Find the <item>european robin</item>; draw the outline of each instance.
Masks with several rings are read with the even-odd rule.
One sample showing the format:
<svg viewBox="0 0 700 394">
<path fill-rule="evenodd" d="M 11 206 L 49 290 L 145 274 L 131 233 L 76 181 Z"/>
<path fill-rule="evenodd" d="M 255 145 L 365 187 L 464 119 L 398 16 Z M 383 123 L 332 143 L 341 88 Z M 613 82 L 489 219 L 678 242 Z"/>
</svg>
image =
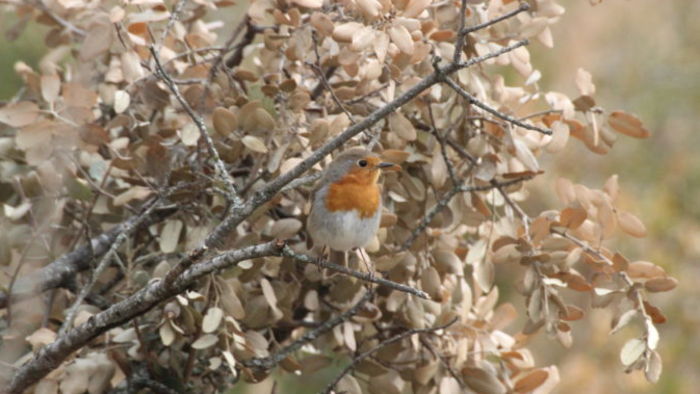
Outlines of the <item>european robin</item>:
<svg viewBox="0 0 700 394">
<path fill-rule="evenodd" d="M 381 218 L 382 204 L 381 188 L 377 182 L 383 169 L 401 169 L 398 165 L 382 161 L 379 156 L 363 148 L 350 148 L 338 155 L 330 164 L 317 184 L 312 200 L 310 213 L 307 222 L 307 229 L 315 244 L 341 252 L 363 247 L 370 242 L 378 230 Z"/>
</svg>

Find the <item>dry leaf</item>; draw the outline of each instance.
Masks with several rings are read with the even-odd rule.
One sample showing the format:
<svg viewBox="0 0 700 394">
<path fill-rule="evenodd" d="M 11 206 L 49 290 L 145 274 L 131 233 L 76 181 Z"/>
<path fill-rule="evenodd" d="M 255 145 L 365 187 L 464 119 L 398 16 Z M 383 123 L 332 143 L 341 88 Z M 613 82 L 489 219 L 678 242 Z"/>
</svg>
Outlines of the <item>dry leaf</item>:
<svg viewBox="0 0 700 394">
<path fill-rule="evenodd" d="M 549 375 L 547 371 L 541 370 L 535 370 L 515 382 L 515 385 L 513 390 L 517 393 L 528 393 L 534 390 L 545 382 Z"/>
<path fill-rule="evenodd" d="M 413 40 L 409 32 L 403 25 L 399 24 L 394 24 L 387 31 L 392 42 L 404 53 L 408 55 L 412 55 L 415 48 Z"/>
<path fill-rule="evenodd" d="M 45 101 L 49 103 L 55 102 L 58 97 L 60 90 L 61 82 L 59 76 L 55 74 L 48 75 L 41 75 L 41 88 L 42 96 Z"/>
<path fill-rule="evenodd" d="M 609 125 L 617 132 L 636 138 L 647 138 L 650 136 L 650 132 L 644 128 L 640 120 L 633 115 L 620 111 L 614 111 L 609 115 L 608 120 Z"/>
<path fill-rule="evenodd" d="M 643 354 L 646 349 L 646 343 L 636 338 L 634 338 L 625 343 L 620 353 L 620 359 L 623 365 L 628 366 L 638 360 Z"/>
<path fill-rule="evenodd" d="M 649 280 L 644 283 L 645 289 L 650 292 L 664 292 L 672 290 L 677 286 L 678 282 L 675 278 L 669 277 L 662 278 L 654 278 Z"/>
<path fill-rule="evenodd" d="M 205 334 L 197 339 L 194 343 L 191 344 L 192 348 L 199 350 L 208 348 L 214 345 L 218 342 L 218 337 L 215 335 L 209 334 Z"/>
<path fill-rule="evenodd" d="M 37 120 L 39 113 L 39 107 L 34 103 L 26 101 L 21 101 L 16 103 L 10 104 L 0 108 L 0 122 L 1 122 L 13 127 L 21 127 L 29 125 Z"/>
<path fill-rule="evenodd" d="M 216 132 L 223 136 L 228 136 L 232 132 L 236 130 L 238 123 L 236 115 L 227 109 L 223 107 L 218 107 L 213 111 L 212 118 L 213 126 Z"/>
<path fill-rule="evenodd" d="M 587 213 L 585 209 L 581 208 L 566 208 L 561 211 L 560 217 L 560 221 L 561 225 L 570 229 L 575 229 L 581 226 L 587 217 Z"/>
<path fill-rule="evenodd" d="M 242 137 L 241 141 L 247 148 L 254 152 L 261 153 L 267 153 L 268 150 L 263 141 L 257 137 L 249 135 Z"/>
<path fill-rule="evenodd" d="M 640 238 L 646 237 L 647 233 L 646 227 L 644 225 L 637 217 L 632 214 L 628 212 L 621 211 L 617 211 L 617 216 L 619 225 L 622 230 L 626 233 L 632 236 Z"/>
</svg>

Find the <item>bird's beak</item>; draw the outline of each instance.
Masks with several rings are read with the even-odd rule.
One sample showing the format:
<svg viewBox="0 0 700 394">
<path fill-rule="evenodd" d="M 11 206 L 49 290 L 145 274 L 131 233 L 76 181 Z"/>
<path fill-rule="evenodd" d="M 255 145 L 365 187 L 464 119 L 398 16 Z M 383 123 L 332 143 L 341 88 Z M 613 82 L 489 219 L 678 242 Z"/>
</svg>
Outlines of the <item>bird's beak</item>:
<svg viewBox="0 0 700 394">
<path fill-rule="evenodd" d="M 376 165 L 376 168 L 385 170 L 394 171 L 400 171 L 401 167 L 398 165 L 393 163 L 387 162 L 380 162 L 380 163 Z"/>
</svg>

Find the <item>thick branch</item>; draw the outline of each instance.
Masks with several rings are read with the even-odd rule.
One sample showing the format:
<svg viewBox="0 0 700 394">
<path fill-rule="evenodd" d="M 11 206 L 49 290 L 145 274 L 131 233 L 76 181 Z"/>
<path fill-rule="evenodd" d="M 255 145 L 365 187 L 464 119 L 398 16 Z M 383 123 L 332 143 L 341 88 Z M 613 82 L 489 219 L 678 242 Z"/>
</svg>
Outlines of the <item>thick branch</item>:
<svg viewBox="0 0 700 394">
<path fill-rule="evenodd" d="M 85 323 L 69 331 L 54 342 L 40 349 L 29 362 L 25 364 L 18 370 L 5 390 L 6 393 L 19 393 L 60 365 L 70 354 L 84 346 L 99 335 L 112 328 L 120 325 L 146 312 L 167 299 L 184 291 L 198 279 L 208 274 L 234 265 L 243 260 L 279 254 L 283 245 L 274 241 L 223 253 L 190 268 L 172 282 L 166 280 L 152 281 L 147 285 L 128 298 L 93 316 Z"/>
<path fill-rule="evenodd" d="M 98 258 L 108 251 L 116 238 L 128 228 L 139 229 L 162 221 L 174 213 L 177 209 L 170 208 L 166 209 L 157 209 L 147 215 L 139 214 L 132 216 L 112 229 L 91 239 L 90 245 L 86 244 L 54 261 L 41 269 L 27 276 L 19 278 L 13 287 L 11 298 L 16 299 L 22 299 L 53 288 L 62 287 L 74 279 L 77 274 L 91 267 L 90 263 L 94 258 Z M 8 294 L 0 293 L 0 308 L 6 307 L 10 298 Z"/>
</svg>

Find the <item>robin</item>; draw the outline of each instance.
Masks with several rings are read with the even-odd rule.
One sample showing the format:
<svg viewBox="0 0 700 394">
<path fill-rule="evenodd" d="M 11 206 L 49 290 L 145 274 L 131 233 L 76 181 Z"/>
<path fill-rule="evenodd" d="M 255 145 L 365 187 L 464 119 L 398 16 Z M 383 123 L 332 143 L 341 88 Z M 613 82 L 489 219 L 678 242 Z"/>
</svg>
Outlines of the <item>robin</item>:
<svg viewBox="0 0 700 394">
<path fill-rule="evenodd" d="M 356 147 L 344 151 L 331 162 L 316 187 L 312 199 L 311 209 L 307 222 L 307 229 L 315 244 L 323 246 L 323 251 L 327 247 L 334 251 L 345 253 L 349 250 L 363 247 L 369 243 L 377 232 L 380 223 L 382 207 L 381 189 L 377 182 L 382 171 L 387 169 L 400 170 L 398 165 L 382 161 L 379 156 L 363 148 Z"/>
</svg>

